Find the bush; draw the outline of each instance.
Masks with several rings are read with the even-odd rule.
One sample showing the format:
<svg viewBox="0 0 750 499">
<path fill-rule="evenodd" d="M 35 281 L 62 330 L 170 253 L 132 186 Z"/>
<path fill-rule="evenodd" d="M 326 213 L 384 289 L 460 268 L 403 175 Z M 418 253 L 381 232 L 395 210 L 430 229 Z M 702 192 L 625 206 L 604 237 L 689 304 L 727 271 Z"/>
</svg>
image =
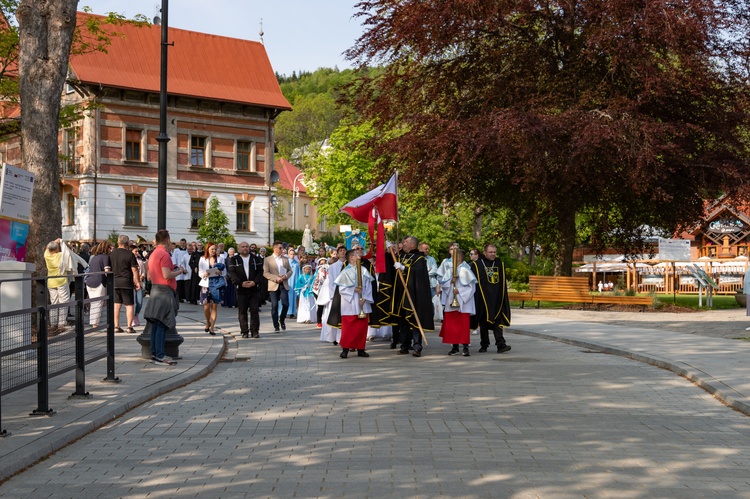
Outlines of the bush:
<svg viewBox="0 0 750 499">
<path fill-rule="evenodd" d="M 296 230 L 283 228 L 281 229 L 274 229 L 274 238 L 275 240 L 292 244 L 296 247 L 302 243 L 302 239 L 304 231 L 302 230 Z"/>
</svg>

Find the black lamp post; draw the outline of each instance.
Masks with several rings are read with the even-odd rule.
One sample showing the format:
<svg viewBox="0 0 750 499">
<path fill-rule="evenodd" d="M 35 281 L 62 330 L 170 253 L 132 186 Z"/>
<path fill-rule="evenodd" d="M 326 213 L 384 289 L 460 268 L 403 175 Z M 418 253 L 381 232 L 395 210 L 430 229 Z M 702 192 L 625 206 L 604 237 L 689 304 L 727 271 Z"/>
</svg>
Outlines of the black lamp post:
<svg viewBox="0 0 750 499">
<path fill-rule="evenodd" d="M 161 55 L 160 78 L 160 129 L 157 137 L 159 157 L 158 162 L 157 211 L 157 230 L 167 229 L 167 143 L 171 140 L 167 134 L 167 78 L 169 37 L 168 30 L 168 0 L 162 0 L 161 13 Z M 179 351 L 179 346 L 184 342 L 184 338 L 178 334 L 176 328 L 167 331 L 165 338 L 165 354 L 173 358 L 180 358 Z M 153 324 L 148 322 L 142 333 L 136 339 L 141 346 L 141 356 L 145 359 L 151 359 L 150 330 Z"/>
<path fill-rule="evenodd" d="M 160 79 L 160 126 L 159 133 L 157 137 L 159 157 L 158 164 L 157 230 L 166 229 L 167 191 L 167 144 L 170 139 L 167 133 L 167 97 L 168 39 L 168 0 L 162 0 L 161 15 L 161 56 Z"/>
</svg>

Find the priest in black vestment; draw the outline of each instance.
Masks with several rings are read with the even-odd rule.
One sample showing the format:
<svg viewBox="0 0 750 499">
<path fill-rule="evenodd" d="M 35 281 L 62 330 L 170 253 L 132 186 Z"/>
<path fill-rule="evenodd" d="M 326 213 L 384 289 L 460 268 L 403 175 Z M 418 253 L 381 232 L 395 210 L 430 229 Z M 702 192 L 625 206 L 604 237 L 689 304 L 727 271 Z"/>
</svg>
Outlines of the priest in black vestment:
<svg viewBox="0 0 750 499">
<path fill-rule="evenodd" d="M 497 250 L 494 244 L 486 244 L 483 256 L 470 263 L 471 267 L 478 280 L 475 296 L 476 315 L 472 317 L 471 328 L 480 327 L 480 348 L 478 352 L 486 352 L 490 344 L 489 335 L 489 329 L 493 330 L 497 352 L 502 353 L 511 350 L 503 335 L 503 328 L 510 326 L 511 313 L 504 267 L 503 262 L 496 258 Z"/>
<path fill-rule="evenodd" d="M 408 354 L 410 348 L 413 347 L 413 356 L 420 357 L 422 352 L 422 336 L 419 329 L 419 323 L 424 331 L 434 331 L 434 311 L 428 270 L 425 255 L 418 250 L 419 240 L 413 236 L 407 236 L 402 242 L 402 250 L 398 256 L 398 261 L 392 265 L 396 269 L 400 269 L 413 303 L 413 309 L 405 292 L 401 279 L 396 276 L 394 281 L 392 299 L 390 303 L 391 314 L 398 320 L 398 328 L 401 338 L 401 347 L 397 354 Z"/>
</svg>

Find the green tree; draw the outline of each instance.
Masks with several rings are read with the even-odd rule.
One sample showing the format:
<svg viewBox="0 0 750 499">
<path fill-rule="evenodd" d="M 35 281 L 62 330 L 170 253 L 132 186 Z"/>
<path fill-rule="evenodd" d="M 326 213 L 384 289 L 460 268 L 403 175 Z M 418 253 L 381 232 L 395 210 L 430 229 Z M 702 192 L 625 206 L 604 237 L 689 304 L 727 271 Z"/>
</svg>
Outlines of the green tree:
<svg viewBox="0 0 750 499">
<path fill-rule="evenodd" d="M 292 77 L 277 76 L 282 92 L 293 107 L 293 111 L 281 114 L 276 122 L 275 135 L 280 155 L 299 165 L 306 159 L 305 151 L 318 148 L 331 134 L 339 124 L 342 118 L 351 112 L 350 108 L 342 103 L 344 95 L 352 91 L 355 74 L 352 70 L 341 71 L 335 68 L 321 68 L 311 73 L 307 72 L 293 73 Z"/>
<path fill-rule="evenodd" d="M 341 113 L 336 104 L 333 97 L 330 93 L 319 93 L 321 94 L 299 95 L 293 105 L 293 112 L 282 113 L 277 120 L 275 128 L 275 135 L 278 145 L 280 155 L 298 163 L 300 158 L 295 152 L 310 144 L 318 143 L 328 138 L 338 124 L 341 118 Z"/>
<path fill-rule="evenodd" d="M 217 197 L 214 196 L 210 198 L 208 207 L 203 218 L 198 222 L 198 240 L 204 243 L 210 242 L 219 243 L 224 243 L 227 249 L 234 239 L 229 229 L 229 218 L 221 208 L 221 204 Z"/>
<path fill-rule="evenodd" d="M 305 175 L 309 181 L 306 185 L 314 198 L 313 202 L 318 207 L 318 217 L 326 216 L 330 223 L 346 223 L 351 219 L 348 215 L 338 212 L 344 205 L 370 189 L 374 188 L 377 183 L 374 168 L 375 162 L 364 144 L 375 132 L 369 123 L 354 125 L 344 122 L 331 135 L 329 147 L 308 152 L 303 162 Z"/>
</svg>

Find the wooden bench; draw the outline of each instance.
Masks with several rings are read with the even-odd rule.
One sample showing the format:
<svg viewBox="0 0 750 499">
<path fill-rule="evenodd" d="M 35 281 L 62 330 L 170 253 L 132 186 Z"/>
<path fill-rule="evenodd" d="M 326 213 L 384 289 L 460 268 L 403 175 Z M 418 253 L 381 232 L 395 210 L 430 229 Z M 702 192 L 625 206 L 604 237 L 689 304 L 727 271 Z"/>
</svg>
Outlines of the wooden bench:
<svg viewBox="0 0 750 499">
<path fill-rule="evenodd" d="M 551 276 L 529 276 L 529 292 L 509 292 L 509 300 L 520 301 L 523 309 L 526 301 L 537 301 L 537 308 L 540 308 L 540 301 L 571 303 L 585 303 L 598 305 L 605 304 L 649 306 L 653 304 L 653 298 L 649 296 L 620 296 L 607 294 L 603 295 L 592 295 L 589 291 L 589 279 L 585 277 Z"/>
<path fill-rule="evenodd" d="M 510 301 L 521 301 L 521 308 L 524 308 L 525 301 L 532 301 L 533 297 L 530 292 L 519 292 L 509 291 L 508 296 Z"/>
<path fill-rule="evenodd" d="M 649 296 L 625 296 L 603 295 L 599 295 L 597 296 L 592 296 L 593 302 L 595 304 L 609 304 L 632 305 L 636 305 L 649 306 L 653 304 L 653 298 Z"/>
<path fill-rule="evenodd" d="M 533 301 L 537 301 L 537 308 L 540 308 L 540 301 L 575 303 L 593 303 L 593 298 L 589 291 L 589 281 L 588 277 L 548 276 L 535 276 L 533 275 L 529 277 L 529 286 Z"/>
</svg>

